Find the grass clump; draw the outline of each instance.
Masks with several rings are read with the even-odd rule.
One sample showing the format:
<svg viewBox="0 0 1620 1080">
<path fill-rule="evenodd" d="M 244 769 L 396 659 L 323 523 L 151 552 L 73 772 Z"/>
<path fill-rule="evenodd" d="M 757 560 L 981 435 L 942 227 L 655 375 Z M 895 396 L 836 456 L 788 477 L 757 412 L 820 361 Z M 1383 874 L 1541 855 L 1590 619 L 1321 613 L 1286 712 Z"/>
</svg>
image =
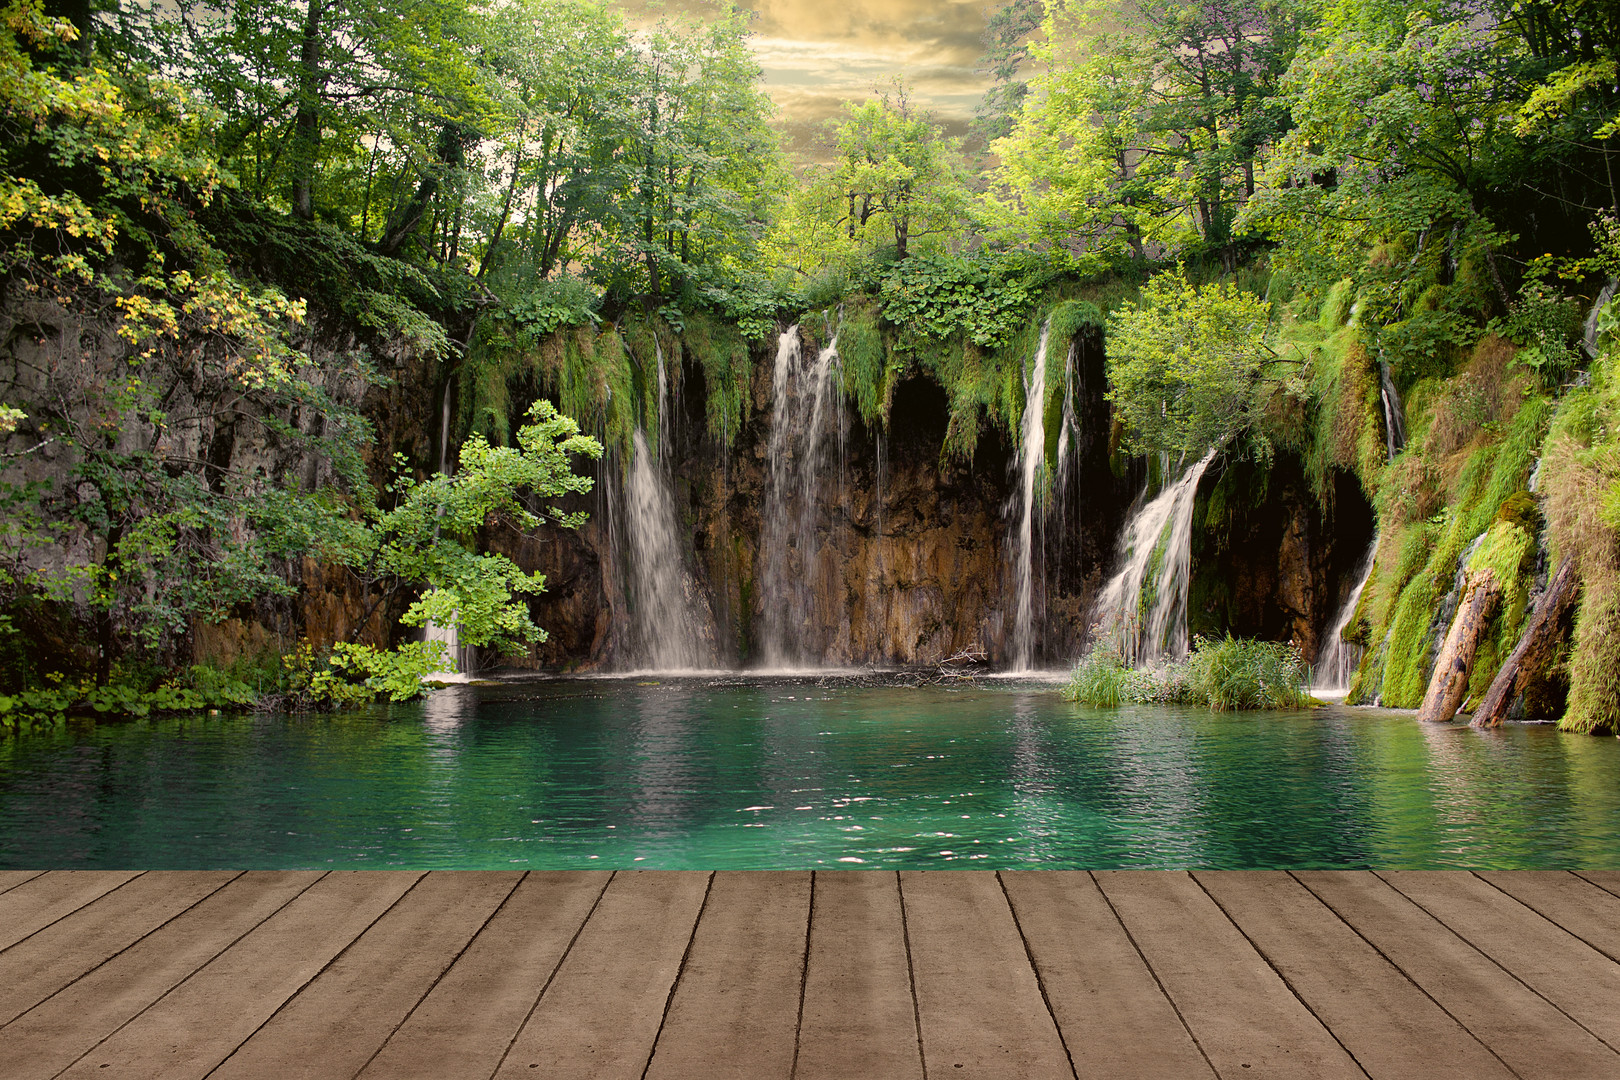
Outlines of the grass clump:
<svg viewBox="0 0 1620 1080">
<path fill-rule="evenodd" d="M 1220 711 L 1304 708 L 1311 701 L 1306 689 L 1310 670 L 1299 650 L 1291 644 L 1225 637 L 1218 639 L 1199 637 L 1186 661 L 1141 671 L 1128 666 L 1117 643 L 1110 640 L 1099 645 L 1078 662 L 1063 692 L 1065 699 L 1092 706 L 1110 708 L 1125 704 L 1181 704 L 1201 706 Z"/>
</svg>

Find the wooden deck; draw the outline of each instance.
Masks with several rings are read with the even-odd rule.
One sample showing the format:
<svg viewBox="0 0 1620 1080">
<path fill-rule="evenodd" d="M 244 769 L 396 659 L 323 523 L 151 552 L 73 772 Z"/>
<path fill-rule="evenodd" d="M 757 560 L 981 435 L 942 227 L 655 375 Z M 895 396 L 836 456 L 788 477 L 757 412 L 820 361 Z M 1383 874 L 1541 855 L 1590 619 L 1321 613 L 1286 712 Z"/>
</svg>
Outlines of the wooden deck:
<svg viewBox="0 0 1620 1080">
<path fill-rule="evenodd" d="M 1620 872 L 1540 873 L 774 872 L 770 873 L 54 872 L 0 871 L 0 1075 L 7 1080 L 60 1077 L 247 1078 L 789 1078 L 1111 1078 L 1620 1078 Z"/>
</svg>

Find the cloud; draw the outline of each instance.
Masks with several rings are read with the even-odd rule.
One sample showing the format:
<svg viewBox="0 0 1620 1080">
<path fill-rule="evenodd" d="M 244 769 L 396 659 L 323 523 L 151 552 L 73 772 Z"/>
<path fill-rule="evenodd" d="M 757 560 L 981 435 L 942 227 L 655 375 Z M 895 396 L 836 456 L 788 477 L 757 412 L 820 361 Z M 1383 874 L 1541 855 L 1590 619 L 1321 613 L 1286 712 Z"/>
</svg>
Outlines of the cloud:
<svg viewBox="0 0 1620 1080">
<path fill-rule="evenodd" d="M 988 0 L 760 0 L 744 5 L 755 11 L 753 50 L 764 72 L 764 88 L 779 107 L 779 122 L 799 146 L 821 122 L 840 113 L 843 101 L 863 99 L 901 74 L 913 88 L 914 100 L 952 130 L 963 127 L 989 82 L 978 70 Z M 632 22 L 653 20 L 665 13 L 678 12 L 700 16 L 714 7 L 699 0 L 658 4 L 655 0 L 629 0 L 621 5 Z"/>
</svg>

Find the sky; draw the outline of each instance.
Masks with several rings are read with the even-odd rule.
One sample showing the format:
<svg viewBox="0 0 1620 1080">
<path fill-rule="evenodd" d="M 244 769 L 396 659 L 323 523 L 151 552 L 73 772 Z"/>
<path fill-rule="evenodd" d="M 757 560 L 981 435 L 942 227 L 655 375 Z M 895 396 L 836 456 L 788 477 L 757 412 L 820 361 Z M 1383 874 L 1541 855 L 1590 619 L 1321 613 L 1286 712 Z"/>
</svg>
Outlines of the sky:
<svg viewBox="0 0 1620 1080">
<path fill-rule="evenodd" d="M 765 88 L 779 108 L 779 120 L 795 149 L 805 151 L 824 120 L 839 114 L 842 101 L 863 99 L 898 72 L 913 86 L 915 99 L 951 134 L 963 133 L 989 80 L 975 70 L 983 50 L 982 33 L 996 0 L 754 0 L 744 5 L 755 12 L 753 48 L 764 71 Z M 620 0 L 632 22 L 656 17 L 655 0 Z M 700 0 L 663 4 L 662 11 L 702 11 Z"/>
</svg>

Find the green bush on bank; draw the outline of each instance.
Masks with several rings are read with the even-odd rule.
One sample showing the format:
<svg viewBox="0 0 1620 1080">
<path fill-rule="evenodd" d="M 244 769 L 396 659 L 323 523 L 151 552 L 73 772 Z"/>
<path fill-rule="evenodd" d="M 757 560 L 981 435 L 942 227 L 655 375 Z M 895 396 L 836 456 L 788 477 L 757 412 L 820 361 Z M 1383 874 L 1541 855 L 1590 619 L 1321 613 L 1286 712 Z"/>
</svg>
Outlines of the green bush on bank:
<svg viewBox="0 0 1620 1080">
<path fill-rule="evenodd" d="M 1116 707 L 1122 704 L 1180 704 L 1201 706 L 1220 711 L 1303 708 L 1310 703 L 1307 687 L 1310 670 L 1298 648 L 1290 644 L 1227 637 L 1216 639 L 1198 637 L 1187 660 L 1144 671 L 1128 666 L 1116 642 L 1102 642 L 1078 662 L 1063 693 L 1067 700 L 1097 707 Z"/>
</svg>

